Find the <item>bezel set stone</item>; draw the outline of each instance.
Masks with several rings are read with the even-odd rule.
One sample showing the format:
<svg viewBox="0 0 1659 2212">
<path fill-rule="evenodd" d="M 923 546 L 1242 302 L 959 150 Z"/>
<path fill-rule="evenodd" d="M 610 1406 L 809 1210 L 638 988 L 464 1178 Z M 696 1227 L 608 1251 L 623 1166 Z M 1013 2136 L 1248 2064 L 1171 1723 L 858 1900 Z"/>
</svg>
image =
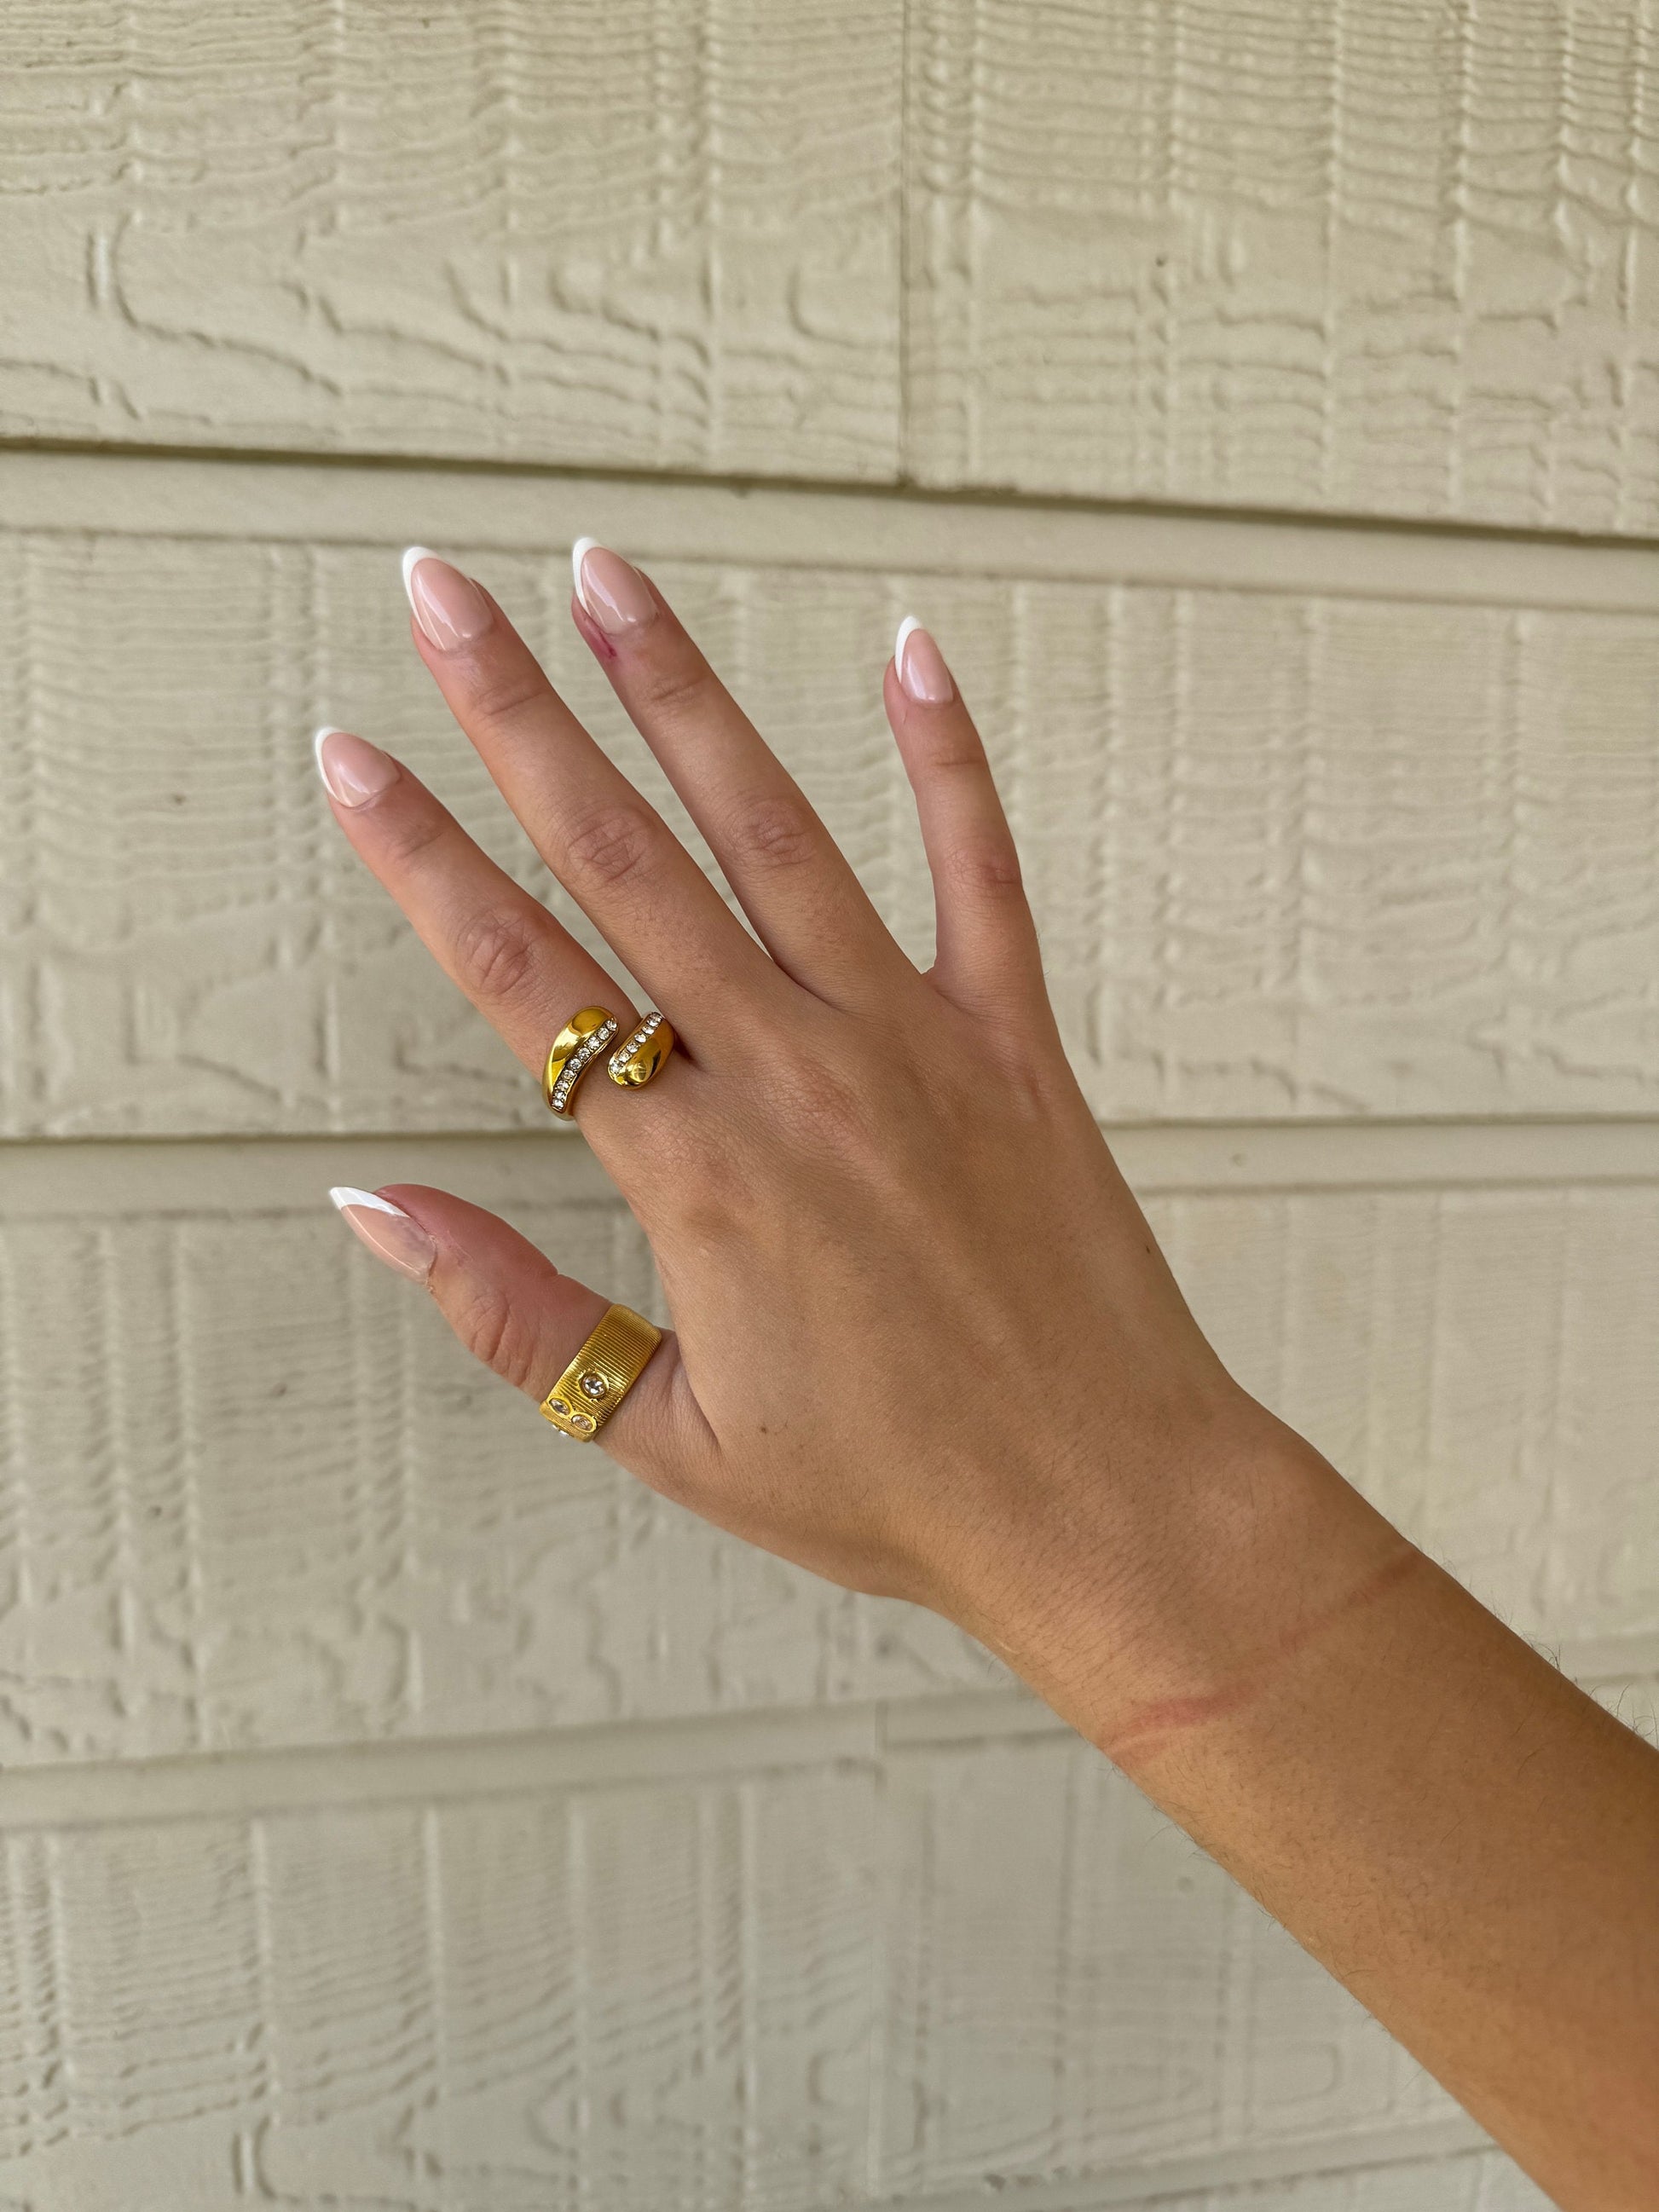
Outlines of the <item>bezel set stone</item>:
<svg viewBox="0 0 1659 2212">
<path fill-rule="evenodd" d="M 624 1307 L 612 1304 L 539 1404 L 542 1415 L 568 1437 L 581 1441 L 593 1438 L 616 1411 L 661 1340 L 661 1332 L 642 1316 Z"/>
</svg>

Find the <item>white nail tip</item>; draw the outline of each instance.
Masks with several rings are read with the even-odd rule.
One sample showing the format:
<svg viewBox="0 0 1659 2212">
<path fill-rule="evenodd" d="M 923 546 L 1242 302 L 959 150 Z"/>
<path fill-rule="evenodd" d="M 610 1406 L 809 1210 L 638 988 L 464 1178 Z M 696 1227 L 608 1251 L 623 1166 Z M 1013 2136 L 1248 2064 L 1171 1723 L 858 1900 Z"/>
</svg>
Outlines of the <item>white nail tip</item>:
<svg viewBox="0 0 1659 2212">
<path fill-rule="evenodd" d="M 327 738 L 337 734 L 348 734 L 333 726 L 321 726 L 315 732 L 313 737 L 313 753 L 319 774 L 326 783 L 326 775 L 323 763 L 322 748 Z"/>
<path fill-rule="evenodd" d="M 577 597 L 586 611 L 592 615 L 592 611 L 586 596 L 582 570 L 586 554 L 598 545 L 599 541 L 590 536 L 577 538 L 572 547 L 571 562 L 574 588 Z"/>
<path fill-rule="evenodd" d="M 328 1193 L 336 1208 L 343 1211 L 348 1207 L 360 1207 L 384 1212 L 398 1218 L 410 1218 L 403 1210 L 374 1193 L 350 1187 L 332 1187 Z"/>
<path fill-rule="evenodd" d="M 441 558 L 431 549 L 420 545 L 410 545 L 403 552 L 401 565 L 404 586 L 412 611 L 418 615 L 413 595 L 412 580 L 414 568 L 422 560 Z"/>
<path fill-rule="evenodd" d="M 905 649 L 910 636 L 923 627 L 915 617 L 907 615 L 898 628 L 894 651 L 894 659 L 896 671 L 902 682 Z"/>
</svg>

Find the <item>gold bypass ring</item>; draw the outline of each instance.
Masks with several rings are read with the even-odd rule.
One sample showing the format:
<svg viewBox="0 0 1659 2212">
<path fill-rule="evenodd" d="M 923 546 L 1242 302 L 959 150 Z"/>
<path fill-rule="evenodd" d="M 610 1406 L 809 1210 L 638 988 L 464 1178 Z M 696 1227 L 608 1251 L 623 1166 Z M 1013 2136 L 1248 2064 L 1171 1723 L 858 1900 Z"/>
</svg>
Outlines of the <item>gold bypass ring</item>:
<svg viewBox="0 0 1659 2212">
<path fill-rule="evenodd" d="M 612 1082 L 626 1089 L 643 1086 L 655 1077 L 673 1050 L 675 1037 L 672 1026 L 659 1012 L 649 1014 L 619 1045 L 616 1043 L 621 1026 L 616 1017 L 602 1006 L 588 1006 L 578 1012 L 556 1034 L 549 1052 L 543 1075 L 544 1097 L 556 1118 L 572 1119 L 575 1089 L 593 1063 L 609 1049 L 607 1071 Z"/>
<path fill-rule="evenodd" d="M 578 1440 L 591 1440 L 611 1417 L 661 1341 L 661 1333 L 641 1316 L 621 1304 L 612 1304 L 542 1401 L 539 1411 L 555 1427 Z"/>
</svg>

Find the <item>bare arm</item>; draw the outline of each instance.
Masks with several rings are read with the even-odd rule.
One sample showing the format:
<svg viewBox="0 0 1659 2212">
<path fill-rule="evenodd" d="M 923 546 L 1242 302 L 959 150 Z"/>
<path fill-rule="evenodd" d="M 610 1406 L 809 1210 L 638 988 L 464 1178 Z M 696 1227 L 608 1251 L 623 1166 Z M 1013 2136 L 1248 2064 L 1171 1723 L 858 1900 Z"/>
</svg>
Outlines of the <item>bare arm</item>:
<svg viewBox="0 0 1659 2212">
<path fill-rule="evenodd" d="M 1227 1486 L 1212 1507 L 1218 1540 L 1194 1586 L 1155 1583 L 1127 1659 L 1114 1652 L 1082 1569 L 1046 1603 L 1028 1604 L 1011 1657 L 1058 1707 L 1279 1918 L 1424 2063 L 1563 2206 L 1627 2212 L 1659 2203 L 1659 1758 L 1378 1518 L 1314 1455 L 1288 1442 L 1284 1455 Z"/>
<path fill-rule="evenodd" d="M 1659 2201 L 1659 1758 L 1570 1686 L 1382 1520 L 1320 1457 L 1237 1388 L 1197 1330 L 1069 1073 L 1054 1029 L 1014 850 L 975 731 L 932 640 L 913 635 L 885 675 L 885 708 L 914 791 L 935 883 L 939 957 L 925 975 L 904 958 L 814 812 L 646 579 L 598 548 L 580 564 L 573 618 L 725 870 L 755 933 L 745 933 L 684 848 L 557 697 L 492 599 L 435 557 L 412 562 L 413 642 L 546 863 L 672 1021 L 683 1049 L 638 1093 L 588 1077 L 574 1098 L 582 1130 L 649 1235 L 675 1324 L 599 1438 L 638 1477 L 723 1526 L 844 1584 L 930 1605 L 983 1638 L 1246 1885 L 1395 2033 L 1571 2212 L 1631 2212 Z M 636 1012 L 600 965 L 478 849 L 405 769 L 360 738 L 331 732 L 319 754 L 338 823 L 441 962 L 532 1072 L 576 1007 Z M 443 1192 L 336 1194 L 370 1249 L 427 1287 L 462 1340 L 510 1382 L 541 1398 L 607 1309 L 604 1291 L 571 1280 L 499 1220 Z"/>
</svg>

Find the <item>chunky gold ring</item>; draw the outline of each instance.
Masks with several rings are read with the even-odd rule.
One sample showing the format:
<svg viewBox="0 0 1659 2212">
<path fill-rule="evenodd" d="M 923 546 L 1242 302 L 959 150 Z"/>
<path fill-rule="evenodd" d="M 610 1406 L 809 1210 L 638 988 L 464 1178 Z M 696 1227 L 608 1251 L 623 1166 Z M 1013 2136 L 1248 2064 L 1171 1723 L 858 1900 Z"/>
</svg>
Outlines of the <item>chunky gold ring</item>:
<svg viewBox="0 0 1659 2212">
<path fill-rule="evenodd" d="M 562 1432 L 579 1440 L 591 1440 L 611 1417 L 661 1341 L 661 1333 L 641 1316 L 619 1304 L 611 1305 L 543 1401 L 539 1408 L 544 1418 Z"/>
<path fill-rule="evenodd" d="M 641 1087 L 651 1082 L 672 1054 L 676 1042 L 673 1029 L 659 1011 L 648 1015 L 610 1056 L 607 1071 L 612 1082 L 623 1087 Z"/>
<path fill-rule="evenodd" d="M 572 1119 L 574 1090 L 592 1063 L 614 1042 L 621 1024 L 607 1009 L 595 1006 L 579 1010 L 559 1030 L 550 1048 L 543 1075 L 543 1094 L 550 1109 L 557 1118 Z"/>
</svg>

